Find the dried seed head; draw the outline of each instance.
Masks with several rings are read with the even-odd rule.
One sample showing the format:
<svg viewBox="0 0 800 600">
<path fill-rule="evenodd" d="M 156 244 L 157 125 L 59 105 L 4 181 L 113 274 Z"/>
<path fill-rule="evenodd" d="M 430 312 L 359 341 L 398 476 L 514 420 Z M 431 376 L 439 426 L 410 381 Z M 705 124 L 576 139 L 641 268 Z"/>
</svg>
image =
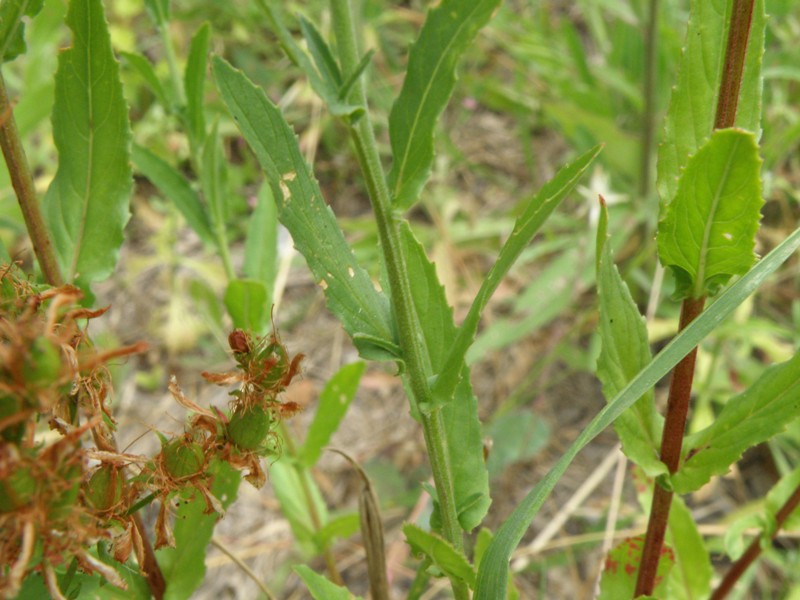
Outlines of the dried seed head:
<svg viewBox="0 0 800 600">
<path fill-rule="evenodd" d="M 248 334 L 239 329 L 234 329 L 229 335 L 228 340 L 230 348 L 234 353 L 241 354 L 251 353 L 252 349 L 252 345 Z"/>
</svg>

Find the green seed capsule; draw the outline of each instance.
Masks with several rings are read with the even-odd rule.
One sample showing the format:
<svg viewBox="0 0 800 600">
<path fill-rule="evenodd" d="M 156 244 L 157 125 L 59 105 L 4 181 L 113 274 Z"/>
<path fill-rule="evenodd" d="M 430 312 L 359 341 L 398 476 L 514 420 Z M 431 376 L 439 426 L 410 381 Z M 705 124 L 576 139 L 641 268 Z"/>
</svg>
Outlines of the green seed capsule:
<svg viewBox="0 0 800 600">
<path fill-rule="evenodd" d="M 105 465 L 96 470 L 88 482 L 84 491 L 88 505 L 98 511 L 103 512 L 113 508 L 119 504 L 122 496 L 123 486 L 124 481 L 119 469 L 113 466 Z"/>
<path fill-rule="evenodd" d="M 201 471 L 205 462 L 205 457 L 202 446 L 198 443 L 181 439 L 176 439 L 166 445 L 162 451 L 164 467 L 170 476 L 176 479 L 186 478 L 194 475 Z"/>
<path fill-rule="evenodd" d="M 243 450 L 254 450 L 260 447 L 266 438 L 272 424 L 271 414 L 265 409 L 261 407 L 255 407 L 246 411 L 234 412 L 231 416 L 228 426 L 228 434 L 230 438 L 237 447 Z"/>
</svg>

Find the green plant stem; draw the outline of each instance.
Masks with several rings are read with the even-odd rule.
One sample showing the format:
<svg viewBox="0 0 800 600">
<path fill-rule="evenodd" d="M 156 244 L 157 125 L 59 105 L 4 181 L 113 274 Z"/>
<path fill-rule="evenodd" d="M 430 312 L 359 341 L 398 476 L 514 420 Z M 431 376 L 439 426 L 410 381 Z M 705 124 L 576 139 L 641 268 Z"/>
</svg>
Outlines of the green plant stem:
<svg viewBox="0 0 800 600">
<path fill-rule="evenodd" d="M 419 322 L 415 312 L 404 252 L 401 245 L 399 222 L 400 217 L 393 213 L 390 194 L 381 163 L 370 119 L 367 113 L 351 125 L 350 129 L 359 162 L 365 177 L 378 229 L 380 241 L 386 265 L 394 313 L 410 387 L 419 408 L 428 453 L 440 507 L 444 537 L 459 551 L 463 551 L 463 534 L 458 520 L 443 420 L 440 408 L 430 409 L 432 401 L 425 358 L 425 347 Z M 358 50 L 350 0 L 331 0 L 333 23 L 344 77 L 354 72 L 359 62 Z M 353 87 L 349 100 L 361 106 L 367 106 L 362 78 Z M 459 580 L 451 579 L 454 595 L 458 599 L 469 597 L 466 585 Z"/>
<path fill-rule="evenodd" d="M 296 473 L 301 486 L 308 514 L 315 532 L 318 533 L 322 530 L 322 525 L 307 478 L 308 474 L 307 470 L 296 461 L 297 451 L 294 441 L 285 423 L 281 422 L 280 427 L 281 433 L 281 437 L 286 447 L 287 453 L 293 460 L 290 461 Z M 344 585 L 344 582 L 336 564 L 335 558 L 327 542 L 322 547 L 323 558 L 332 581 L 338 585 Z"/>
<path fill-rule="evenodd" d="M 37 259 L 43 275 L 48 284 L 58 286 L 64 283 L 57 261 L 50 236 L 43 219 L 36 193 L 32 176 L 21 141 L 3 77 L 0 72 L 0 143 L 12 184 L 16 194 L 27 230 Z"/>
<path fill-rule="evenodd" d="M 648 19 L 644 35 L 645 57 L 644 85 L 643 90 L 644 104 L 641 128 L 641 156 L 639 190 L 640 201 L 645 201 L 650 195 L 652 187 L 652 170 L 656 117 L 655 99 L 657 68 L 657 48 L 659 0 L 651 0 L 648 4 Z"/>
<path fill-rule="evenodd" d="M 725 598 L 748 568 L 760 555 L 762 551 L 762 536 L 757 536 L 751 543 L 745 552 L 732 566 L 711 596 L 709 600 L 721 600 Z M 800 486 L 798 486 L 793 493 L 776 514 L 775 521 L 775 527 L 770 539 L 774 539 L 787 519 L 800 505 Z"/>
<path fill-rule="evenodd" d="M 169 26 L 167 20 L 161 20 L 157 26 L 161 38 L 164 51 L 165 57 L 170 75 L 170 80 L 176 100 L 180 106 L 185 106 L 186 102 L 185 92 L 172 41 L 169 31 Z"/>
<path fill-rule="evenodd" d="M 719 91 L 714 124 L 715 129 L 734 127 L 753 9 L 754 0 L 734 0 Z M 661 459 L 667 466 L 670 474 L 675 473 L 680 465 L 680 457 L 693 381 L 696 352 L 696 347 L 675 368 L 670 386 L 667 411 L 662 438 Z M 656 482 L 634 596 L 652 594 L 667 525 L 673 493 Z M 703 297 L 696 299 L 690 298 L 683 301 L 679 329 L 682 330 L 702 312 L 705 301 Z"/>
</svg>

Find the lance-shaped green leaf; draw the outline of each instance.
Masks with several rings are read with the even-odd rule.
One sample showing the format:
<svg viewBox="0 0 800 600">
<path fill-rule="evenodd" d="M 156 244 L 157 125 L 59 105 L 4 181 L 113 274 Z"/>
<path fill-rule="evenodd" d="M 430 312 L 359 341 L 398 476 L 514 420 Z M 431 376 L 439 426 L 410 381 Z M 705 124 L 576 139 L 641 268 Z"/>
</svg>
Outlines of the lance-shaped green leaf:
<svg viewBox="0 0 800 600">
<path fill-rule="evenodd" d="M 727 316 L 759 287 L 763 281 L 794 253 L 800 246 L 800 228 L 798 228 L 745 275 L 722 293 L 717 300 L 680 333 L 622 390 L 600 412 L 579 435 L 544 478 L 533 488 L 498 530 L 480 564 L 475 600 L 489 600 L 504 596 L 507 584 L 508 560 L 546 499 L 577 454 L 604 429 L 611 424 L 664 376 Z"/>
<path fill-rule="evenodd" d="M 318 184 L 300 152 L 296 137 L 277 107 L 241 73 L 219 58 L 213 60 L 214 73 L 220 93 L 265 172 L 278 206 L 278 217 L 291 234 L 296 247 L 305 258 L 318 283 L 324 290 L 330 310 L 339 318 L 364 358 L 397 358 L 389 349 L 398 346 L 386 296 L 376 290 L 369 276 L 357 263 L 331 210 L 324 201 Z"/>
<path fill-rule="evenodd" d="M 465 530 L 470 531 L 482 521 L 491 502 L 489 495 L 488 472 L 483 455 L 481 426 L 477 412 L 477 401 L 471 387 L 468 369 L 463 361 L 455 367 L 461 371 L 461 376 L 452 396 L 443 400 L 444 404 L 435 408 L 441 410 L 445 426 L 450 466 L 453 477 L 454 492 L 459 522 Z M 401 232 L 410 280 L 414 282 L 411 295 L 423 335 L 431 375 L 441 373 L 447 353 L 456 333 L 453 316 L 434 266 L 428 259 L 423 249 L 405 222 L 401 227 Z M 429 411 L 435 407 L 419 406 L 420 410 Z"/>
<path fill-rule="evenodd" d="M 204 85 L 206 77 L 208 48 L 210 33 L 210 27 L 208 23 L 204 23 L 197 32 L 191 42 L 184 75 L 184 85 L 187 100 L 185 114 L 189 132 L 195 144 L 199 146 L 203 143 L 205 135 L 204 100 Z"/>
<path fill-rule="evenodd" d="M 229 282 L 224 295 L 224 304 L 233 321 L 234 327 L 262 333 L 268 326 L 270 319 L 269 295 L 264 282 L 246 279 L 234 279 Z"/>
<path fill-rule="evenodd" d="M 51 232 L 61 269 L 67 281 L 90 282 L 108 277 L 116 264 L 123 239 L 123 229 L 129 217 L 129 200 L 132 184 L 130 164 L 130 133 L 127 108 L 122 92 L 118 64 L 113 54 L 101 0 L 73 0 L 69 5 L 66 21 L 73 33 L 73 45 L 61 53 L 56 77 L 55 100 L 52 119 L 54 141 L 59 154 L 58 169 L 44 199 L 44 216 Z"/>
<path fill-rule="evenodd" d="M 315 572 L 305 565 L 295 565 L 293 569 L 306 585 L 314 600 L 360 600 L 361 597 L 356 597 L 348 590 L 331 582 L 321 575 Z"/>
<path fill-rule="evenodd" d="M 722 74 L 731 4 L 730 0 L 697 0 L 692 2 L 685 48 L 679 68 L 678 83 L 673 91 L 658 159 L 658 177 L 657 184 L 662 206 L 671 202 L 677 193 L 679 176 L 691 156 L 695 154 L 709 136 L 714 128 L 716 101 Z M 756 0 L 754 5 L 735 126 L 760 135 L 761 101 L 762 92 L 761 65 L 764 46 L 765 17 L 763 0 Z"/>
<path fill-rule="evenodd" d="M 676 276 L 676 296 L 680 298 L 712 295 L 734 275 L 742 275 L 755 262 L 754 246 L 763 202 L 759 174 L 761 163 L 754 134 L 735 129 L 718 130 L 690 160 L 681 177 L 675 199 L 666 207 L 666 214 L 659 224 L 658 235 L 658 247 L 660 260 L 664 265 L 672 268 Z"/>
<path fill-rule="evenodd" d="M 161 82 L 155 72 L 153 65 L 148 59 L 138 53 L 120 52 L 120 55 L 128 65 L 136 71 L 148 85 L 158 100 L 162 107 L 169 107 L 169 102 L 167 94 Z"/>
<path fill-rule="evenodd" d="M 343 366 L 328 382 L 320 395 L 318 408 L 309 429 L 304 443 L 298 452 L 298 460 L 305 468 L 312 468 L 320 457 L 323 447 L 327 445 L 332 435 L 338 428 L 357 391 L 363 373 L 366 365 L 362 361 Z"/>
<path fill-rule="evenodd" d="M 462 54 L 470 45 L 480 29 L 488 22 L 502 0 L 475 0 L 468 2 L 460 0 L 444 0 L 437 6 L 429 10 L 418 39 L 411 48 L 403 87 L 391 110 L 389 124 L 393 162 L 389 178 L 393 201 L 398 209 L 407 209 L 417 200 L 431 170 L 434 156 L 434 134 L 437 120 L 448 103 L 456 82 L 456 68 Z"/>
<path fill-rule="evenodd" d="M 455 549 L 449 542 L 434 533 L 428 532 L 413 524 L 407 523 L 402 527 L 406 540 L 415 556 L 424 555 L 448 577 L 460 579 L 466 583 L 470 588 L 474 588 L 476 575 L 475 570 L 463 554 Z"/>
<path fill-rule="evenodd" d="M 245 245 L 243 271 L 247 277 L 264 283 L 269 293 L 268 303 L 272 305 L 272 290 L 274 286 L 277 268 L 277 210 L 270 186 L 264 182 L 258 193 L 256 206 L 249 220 Z"/>
<path fill-rule="evenodd" d="M 205 208 L 197 194 L 188 183 L 184 176 L 168 163 L 145 148 L 135 144 L 132 146 L 131 158 L 136 169 L 155 185 L 167 200 L 171 201 L 186 220 L 189 225 L 206 244 L 214 245 L 215 241 L 208 215 Z"/>
<path fill-rule="evenodd" d="M 515 222 L 514 229 L 501 250 L 497 259 L 484 280 L 455 338 L 449 348 L 447 357 L 432 390 L 434 397 L 444 401 L 452 395 L 461 374 L 458 365 L 463 363 L 467 352 L 474 341 L 481 315 L 492 295 L 520 255 L 547 219 L 561 202 L 572 190 L 600 152 L 603 147 L 597 146 L 582 155 L 561 169 L 552 180 L 545 184 L 527 204 L 522 215 Z"/>
<path fill-rule="evenodd" d="M 41 9 L 45 0 L 3 0 L 0 6 L 0 62 L 6 62 L 12 60 L 27 50 L 24 35 L 25 24 L 22 20 L 23 16 L 34 17 Z"/>
<path fill-rule="evenodd" d="M 715 475 L 724 474 L 739 459 L 745 450 L 772 437 L 785 429 L 786 425 L 800 415 L 800 352 L 789 361 L 769 367 L 746 391 L 729 400 L 711 426 L 687 438 L 684 444 L 688 458 L 672 477 L 673 487 L 678 494 L 697 490 Z"/>
<path fill-rule="evenodd" d="M 646 325 L 616 267 L 606 233 L 608 218 L 607 207 L 603 204 L 598 228 L 597 281 L 600 316 L 599 330 L 602 343 L 602 349 L 597 361 L 597 375 L 602 383 L 605 397 L 610 400 L 651 361 Z M 648 476 L 654 477 L 667 472 L 666 466 L 658 459 L 663 419 L 655 409 L 653 391 L 649 390 L 633 406 L 616 420 L 615 427 L 626 455 L 644 470 Z"/>
<path fill-rule="evenodd" d="M 289 59 L 304 72 L 314 90 L 326 104 L 332 115 L 356 119 L 364 113 L 365 107 L 346 103 L 346 98 L 340 94 L 343 84 L 343 77 L 330 49 L 322 36 L 312 23 L 304 19 L 300 20 L 301 28 L 313 60 L 297 44 L 281 19 L 279 4 L 273 0 L 257 0 L 264 11 L 271 28 L 278 38 L 280 44 Z"/>
</svg>

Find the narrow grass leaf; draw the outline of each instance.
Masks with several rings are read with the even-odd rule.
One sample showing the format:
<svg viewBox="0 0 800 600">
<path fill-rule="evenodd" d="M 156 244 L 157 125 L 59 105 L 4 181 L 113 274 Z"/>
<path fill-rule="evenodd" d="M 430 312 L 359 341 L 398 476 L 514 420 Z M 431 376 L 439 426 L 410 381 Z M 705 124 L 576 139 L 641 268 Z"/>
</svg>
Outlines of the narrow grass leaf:
<svg viewBox="0 0 800 600">
<path fill-rule="evenodd" d="M 315 572 L 305 565 L 294 565 L 293 569 L 306 585 L 314 600 L 354 600 L 361 598 L 355 596 L 346 589 L 331 582 L 321 575 Z"/>
<path fill-rule="evenodd" d="M 644 535 L 624 539 L 611 550 L 606 557 L 600 587 L 599 600 L 615 600 L 633 598 L 636 585 L 636 580 L 644 544 Z M 654 590 L 654 597 L 661 598 L 666 588 L 666 579 L 674 565 L 674 555 L 671 548 L 664 546 L 661 551 L 656 576 L 658 583 Z"/>
<path fill-rule="evenodd" d="M 790 360 L 767 368 L 757 380 L 744 392 L 729 400 L 711 426 L 687 438 L 684 444 L 688 458 L 671 478 L 675 492 L 684 493 L 697 490 L 714 476 L 726 473 L 732 464 L 738 460 L 745 450 L 769 439 L 786 428 L 788 424 L 800 415 L 800 352 Z"/>
<path fill-rule="evenodd" d="M 42 9 L 45 0 L 3 0 L 0 6 L 0 62 L 7 62 L 26 52 L 26 44 L 24 34 L 25 25 L 22 19 L 24 16 L 33 17 Z"/>
<path fill-rule="evenodd" d="M 384 360 L 398 357 L 390 355 L 386 349 L 397 345 L 393 322 L 390 316 L 388 298 L 376 290 L 368 274 L 358 264 L 340 229 L 330 208 L 325 204 L 318 184 L 300 152 L 296 137 L 277 107 L 241 73 L 219 58 L 214 58 L 214 72 L 221 95 L 265 171 L 278 205 L 278 217 L 291 234 L 296 247 L 305 258 L 318 283 L 324 290 L 329 308 L 341 321 L 363 357 Z"/>
<path fill-rule="evenodd" d="M 188 55 L 184 76 L 184 86 L 186 94 L 186 101 L 185 115 L 190 136 L 197 146 L 202 146 L 205 136 L 204 95 L 204 86 L 206 77 L 208 48 L 210 35 L 210 27 L 208 23 L 204 23 L 192 39 Z"/>
<path fill-rule="evenodd" d="M 312 58 L 317 68 L 318 72 L 331 90 L 340 88 L 342 82 L 342 76 L 338 65 L 328 45 L 320 33 L 314 25 L 302 16 L 299 20 L 302 33 Z"/>
<path fill-rule="evenodd" d="M 424 555 L 448 577 L 463 580 L 470 588 L 474 589 L 476 578 L 475 570 L 463 554 L 455 549 L 449 542 L 434 533 L 428 532 L 413 524 L 407 523 L 402 527 L 406 540 L 415 556 Z"/>
<path fill-rule="evenodd" d="M 602 347 L 597 364 L 597 375 L 603 386 L 603 392 L 607 400 L 614 398 L 652 359 L 645 322 L 631 296 L 629 289 L 622 279 L 614 262 L 612 252 L 605 233 L 608 219 L 608 212 L 604 204 L 601 209 L 600 226 L 598 230 L 598 264 L 597 283 L 600 318 L 599 329 Z M 663 419 L 655 409 L 653 390 L 648 390 L 632 407 L 620 415 L 614 425 L 627 457 L 643 469 L 648 476 L 655 477 L 668 471 L 659 458 L 659 452 Z"/>
<path fill-rule="evenodd" d="M 266 286 L 269 298 L 267 303 L 272 305 L 272 295 L 277 269 L 277 223 L 277 210 L 270 186 L 265 183 L 261 186 L 256 199 L 257 203 L 248 223 L 245 245 L 243 270 L 246 277 L 262 282 Z"/>
<path fill-rule="evenodd" d="M 454 367 L 462 372 L 459 382 L 450 398 L 440 398 L 443 402 L 433 407 L 419 406 L 422 411 L 441 410 L 444 423 L 451 471 L 453 476 L 454 492 L 459 522 L 465 530 L 470 531 L 482 521 L 491 502 L 489 495 L 488 472 L 483 455 L 482 433 L 477 411 L 477 401 L 471 387 L 468 368 L 463 361 Z M 430 373 L 441 375 L 445 357 L 456 333 L 453 316 L 434 266 L 428 259 L 424 249 L 414 236 L 406 222 L 401 225 L 401 234 L 409 277 L 415 283 L 412 287 L 412 298 L 428 355 Z"/>
<path fill-rule="evenodd" d="M 283 457 L 271 464 L 269 475 L 270 483 L 281 506 L 281 513 L 289 522 L 294 539 L 300 548 L 302 554 L 309 558 L 321 552 L 321 537 L 316 529 L 315 522 L 311 516 L 308 503 L 312 502 L 318 518 L 318 523 L 321 528 L 325 527 L 329 520 L 327 508 L 318 486 L 307 470 L 295 466 L 290 459 Z M 306 488 L 310 493 L 310 499 L 305 495 Z"/>
<path fill-rule="evenodd" d="M 122 92 L 118 64 L 113 53 L 101 0 L 73 0 L 69 5 L 66 21 L 73 34 L 72 46 L 61 53 L 56 77 L 55 100 L 52 119 L 54 141 L 59 154 L 58 169 L 43 201 L 44 216 L 50 230 L 63 275 L 68 282 L 79 280 L 86 283 L 106 278 L 115 267 L 123 237 L 123 229 L 129 218 L 129 201 L 132 185 L 130 162 L 130 132 L 127 107 Z"/>
<path fill-rule="evenodd" d="M 362 376 L 366 366 L 362 361 L 343 366 L 328 382 L 320 395 L 318 407 L 313 420 L 310 426 L 304 443 L 298 452 L 298 460 L 304 467 L 310 468 L 315 465 L 321 454 L 322 448 L 328 444 L 332 435 L 338 428 L 357 391 Z"/>
<path fill-rule="evenodd" d="M 449 349 L 440 375 L 432 389 L 435 398 L 448 398 L 456 387 L 461 370 L 456 367 L 462 363 L 468 350 L 474 341 L 481 315 L 491 297 L 522 252 L 555 209 L 574 187 L 603 148 L 598 145 L 561 169 L 552 180 L 545 184 L 526 206 L 522 215 L 517 219 L 513 230 L 500 252 L 497 260 L 485 278 L 454 340 L 448 345 Z"/>
<path fill-rule="evenodd" d="M 264 282 L 246 279 L 233 279 L 228 284 L 224 296 L 224 303 L 228 312 L 232 319 L 235 328 L 264 333 L 270 320 L 270 312 L 269 295 Z"/>
<path fill-rule="evenodd" d="M 666 214 L 659 224 L 657 240 L 660 260 L 664 265 L 672 268 L 676 275 L 676 297 L 680 299 L 688 296 L 695 298 L 713 294 L 733 276 L 743 274 L 756 260 L 754 248 L 763 202 L 761 195 L 760 171 L 761 163 L 754 134 L 734 129 L 716 130 L 711 137 L 689 161 L 682 174 L 675 198 L 666 208 Z"/>
<path fill-rule="evenodd" d="M 176 546 L 172 548 L 162 548 L 156 552 L 159 564 L 167 582 L 165 600 L 185 600 L 191 597 L 204 578 L 206 570 L 205 564 L 206 550 L 213 534 L 214 528 L 221 516 L 215 513 L 206 514 L 206 501 L 198 491 L 185 497 L 189 502 L 181 501 L 175 517 L 174 532 Z M 240 473 L 226 463 L 215 460 L 208 469 L 213 476 L 212 493 L 226 509 L 236 498 L 241 478 Z"/>
<path fill-rule="evenodd" d="M 169 102 L 167 94 L 161 82 L 156 74 L 152 63 L 146 58 L 140 54 L 127 52 L 120 52 L 119 54 L 129 66 L 137 72 L 147 84 L 155 96 L 162 107 L 169 107 Z"/>
<path fill-rule="evenodd" d="M 657 186 L 662 205 L 670 203 L 677 193 L 679 177 L 689 158 L 699 150 L 714 128 L 715 110 L 724 59 L 731 5 L 730 0 L 696 0 L 691 3 L 691 11 L 686 38 L 686 44 L 679 68 L 678 82 L 673 92 L 665 124 L 663 139 L 658 158 Z M 735 123 L 737 127 L 753 132 L 759 137 L 762 93 L 761 66 L 764 44 L 765 17 L 763 0 L 755 0 L 739 101 Z"/>
<path fill-rule="evenodd" d="M 505 594 L 509 558 L 546 499 L 576 455 L 592 440 L 651 388 L 725 318 L 760 286 L 762 282 L 795 252 L 800 246 L 800 228 L 798 228 L 745 275 L 722 293 L 719 298 L 661 351 L 648 366 L 644 369 L 600 411 L 540 482 L 532 489 L 498 530 L 480 565 L 475 600 L 491 600 Z"/>
<path fill-rule="evenodd" d="M 389 122 L 393 164 L 389 177 L 394 203 L 398 209 L 407 209 L 418 199 L 421 191 L 430 174 L 434 156 L 434 134 L 437 121 L 450 99 L 456 80 L 456 68 L 462 54 L 470 45 L 480 29 L 488 22 L 502 0 L 475 0 L 469 3 L 458 0 L 444 0 L 434 8 L 430 9 L 418 38 L 411 48 L 403 87 L 391 110 Z"/>
<path fill-rule="evenodd" d="M 134 167 L 154 185 L 159 189 L 166 199 L 173 203 L 189 225 L 205 243 L 211 245 L 215 244 L 210 222 L 206 209 L 197 194 L 189 184 L 183 175 L 165 161 L 142 146 L 134 144 L 132 148 L 131 157 Z"/>
</svg>

